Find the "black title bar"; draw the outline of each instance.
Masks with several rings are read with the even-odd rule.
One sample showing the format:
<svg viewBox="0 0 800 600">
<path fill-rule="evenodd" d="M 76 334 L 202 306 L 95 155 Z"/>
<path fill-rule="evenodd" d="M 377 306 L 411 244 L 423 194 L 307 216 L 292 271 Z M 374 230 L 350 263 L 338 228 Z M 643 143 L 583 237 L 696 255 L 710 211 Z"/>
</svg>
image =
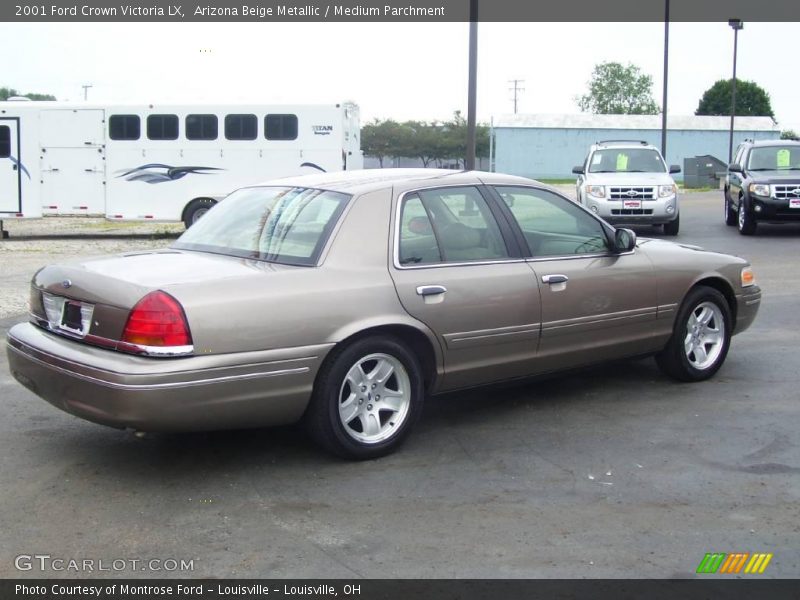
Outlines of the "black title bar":
<svg viewBox="0 0 800 600">
<path fill-rule="evenodd" d="M 0 3 L 0 20 L 11 22 L 126 22 L 213 22 L 217 21 L 244 22 L 465 22 L 470 20 L 470 0 L 299 0 L 295 3 L 269 0 L 209 0 L 205 2 L 184 2 L 176 0 L 9 0 Z M 666 0 L 568 0 L 560 2 L 551 0 L 476 0 L 478 7 L 478 20 L 486 22 L 663 22 Z M 725 22 L 734 18 L 746 21 L 798 21 L 798 8 L 794 0 L 669 0 L 670 4 L 670 20 L 677 22 Z"/>
</svg>

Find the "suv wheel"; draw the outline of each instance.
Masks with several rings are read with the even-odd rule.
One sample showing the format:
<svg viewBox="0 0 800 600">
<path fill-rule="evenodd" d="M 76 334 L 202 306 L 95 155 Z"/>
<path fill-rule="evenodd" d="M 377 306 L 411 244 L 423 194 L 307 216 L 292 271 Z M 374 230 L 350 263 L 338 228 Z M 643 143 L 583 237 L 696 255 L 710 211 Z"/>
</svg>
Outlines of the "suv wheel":
<svg viewBox="0 0 800 600">
<path fill-rule="evenodd" d="M 737 216 L 736 212 L 732 209 L 730 199 L 726 191 L 724 194 L 724 218 L 726 226 L 733 226 L 737 224 Z"/>
<path fill-rule="evenodd" d="M 678 234 L 680 225 L 680 220 L 679 216 L 672 221 L 664 224 L 663 227 L 665 235 L 671 236 L 675 236 Z"/>
<path fill-rule="evenodd" d="M 738 230 L 741 235 L 752 235 L 755 233 L 757 225 L 755 220 L 751 212 L 745 205 L 743 198 L 740 198 L 738 208 Z"/>
</svg>

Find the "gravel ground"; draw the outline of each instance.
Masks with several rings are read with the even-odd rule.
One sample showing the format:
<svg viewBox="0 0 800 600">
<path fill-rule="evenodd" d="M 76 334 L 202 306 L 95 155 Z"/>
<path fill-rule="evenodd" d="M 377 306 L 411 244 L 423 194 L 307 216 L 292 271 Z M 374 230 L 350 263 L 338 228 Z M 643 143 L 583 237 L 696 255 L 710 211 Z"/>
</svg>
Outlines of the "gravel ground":
<svg viewBox="0 0 800 600">
<path fill-rule="evenodd" d="M 4 222 L 4 228 L 9 232 L 10 238 L 0 241 L 0 290 L 0 318 L 27 313 L 29 283 L 35 271 L 48 264 L 78 258 L 138 250 L 161 248 L 170 244 L 183 230 L 183 224 L 167 223 L 111 222 L 101 218 L 45 218 Z"/>
</svg>

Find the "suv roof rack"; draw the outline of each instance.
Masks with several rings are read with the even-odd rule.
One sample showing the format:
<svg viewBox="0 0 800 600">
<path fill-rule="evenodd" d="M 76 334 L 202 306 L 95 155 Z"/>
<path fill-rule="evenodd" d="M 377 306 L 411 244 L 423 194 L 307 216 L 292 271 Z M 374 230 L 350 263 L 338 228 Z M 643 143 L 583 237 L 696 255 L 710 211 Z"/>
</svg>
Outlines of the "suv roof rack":
<svg viewBox="0 0 800 600">
<path fill-rule="evenodd" d="M 617 143 L 631 144 L 635 144 L 648 145 L 647 141 L 639 140 L 627 140 L 619 139 L 617 140 L 604 140 L 596 142 L 599 145 Z"/>
</svg>

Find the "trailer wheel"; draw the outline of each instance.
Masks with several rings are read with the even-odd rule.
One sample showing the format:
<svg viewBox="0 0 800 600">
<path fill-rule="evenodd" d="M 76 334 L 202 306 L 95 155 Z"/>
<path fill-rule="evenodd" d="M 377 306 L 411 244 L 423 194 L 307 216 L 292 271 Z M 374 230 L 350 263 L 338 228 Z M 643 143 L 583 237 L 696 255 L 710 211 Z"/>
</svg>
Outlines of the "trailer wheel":
<svg viewBox="0 0 800 600">
<path fill-rule="evenodd" d="M 208 198 L 198 198 L 189 203 L 184 210 L 183 217 L 183 221 L 186 228 L 187 229 L 195 223 L 211 209 L 216 203 L 216 201 Z"/>
</svg>

